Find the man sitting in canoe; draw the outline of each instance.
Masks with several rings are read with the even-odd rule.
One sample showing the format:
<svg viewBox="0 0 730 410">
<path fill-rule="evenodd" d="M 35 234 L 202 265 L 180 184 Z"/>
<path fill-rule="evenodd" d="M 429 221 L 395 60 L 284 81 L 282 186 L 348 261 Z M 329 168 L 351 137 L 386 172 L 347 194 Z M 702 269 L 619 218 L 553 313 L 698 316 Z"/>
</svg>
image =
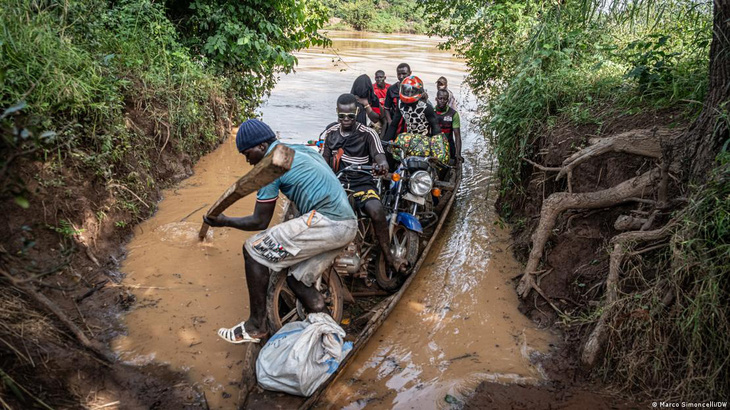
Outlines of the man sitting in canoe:
<svg viewBox="0 0 730 410">
<path fill-rule="evenodd" d="M 222 214 L 216 217 L 204 217 L 205 223 L 215 227 L 230 227 L 247 231 L 263 231 L 249 238 L 244 244 L 243 251 L 250 306 L 250 318 L 230 328 L 220 328 L 217 335 L 231 343 L 257 342 L 268 335 L 266 316 L 267 308 L 266 304 L 270 270 L 278 271 L 288 268 L 287 284 L 309 313 L 328 312 L 323 297 L 313 286 L 323 272 L 341 250 L 353 240 L 357 231 L 357 221 L 344 190 L 329 167 L 318 153 L 304 145 L 287 145 L 295 151 L 291 169 L 280 177 L 259 190 L 253 214 L 249 216 L 238 218 L 228 217 Z M 237 148 L 253 166 L 259 163 L 279 142 L 270 127 L 257 119 L 250 119 L 241 124 L 236 137 Z M 279 191 L 295 204 L 302 216 L 279 224 L 267 229 L 275 210 Z"/>
<path fill-rule="evenodd" d="M 377 174 L 382 175 L 388 172 L 388 165 L 379 135 L 372 129 L 356 121 L 359 108 L 357 104 L 357 97 L 352 94 L 342 94 L 337 101 L 338 122 L 332 125 L 325 131 L 324 144 L 322 154 L 325 160 L 332 168 L 335 173 L 351 165 L 368 165 L 374 162 L 374 167 Z M 385 213 L 372 176 L 361 172 L 344 172 L 339 181 L 348 189 L 352 191 L 356 206 L 371 218 L 380 247 L 389 265 L 396 271 L 406 271 L 407 263 L 404 259 L 395 257 L 390 249 L 390 243 Z"/>
</svg>

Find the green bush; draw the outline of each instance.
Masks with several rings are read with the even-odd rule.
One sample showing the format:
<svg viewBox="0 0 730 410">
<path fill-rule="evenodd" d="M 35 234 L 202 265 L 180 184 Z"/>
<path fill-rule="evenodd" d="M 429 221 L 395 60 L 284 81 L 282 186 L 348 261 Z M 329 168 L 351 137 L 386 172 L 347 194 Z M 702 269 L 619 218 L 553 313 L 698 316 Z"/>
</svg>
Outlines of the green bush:
<svg viewBox="0 0 730 410">
<path fill-rule="evenodd" d="M 345 29 L 350 28 L 358 30 L 386 33 L 400 32 L 419 33 L 425 33 L 425 26 L 422 15 L 422 10 L 419 2 L 412 0 L 383 1 L 379 0 L 324 0 L 324 4 L 330 12 L 330 16 L 340 18 L 344 23 L 328 27 L 328 29 Z"/>
<path fill-rule="evenodd" d="M 306 47 L 329 44 L 329 40 L 317 32 L 327 21 L 328 13 L 323 4 L 317 0 L 167 0 L 165 4 L 170 18 L 175 21 L 183 44 L 189 47 L 193 55 L 206 56 L 206 64 L 213 72 L 229 79 L 234 93 L 238 96 L 240 105 L 249 116 L 260 103 L 261 97 L 273 88 L 277 73 L 292 71 L 297 61 L 292 52 Z"/>
<path fill-rule="evenodd" d="M 712 2 L 687 0 L 610 2 L 595 0 L 493 2 L 431 0 L 426 3 L 432 33 L 450 37 L 444 45 L 464 55 L 471 70 L 469 82 L 485 106 L 481 124 L 497 154 L 502 189 L 519 195 L 529 172 L 523 172 L 523 158 L 537 157 L 536 147 L 539 137 L 561 117 L 573 123 L 599 123 L 603 119 L 591 117 L 596 108 L 606 106 L 625 111 L 673 107 L 688 110 L 694 102 L 703 101 L 708 88 L 709 44 L 712 21 Z M 730 283 L 730 184 L 729 154 L 722 152 L 719 166 L 704 185 L 693 189 L 688 207 L 673 217 L 671 242 L 627 257 L 618 289 L 626 292 L 607 314 L 610 334 L 601 372 L 605 378 L 623 388 L 644 392 L 668 400 L 706 401 L 729 395 L 728 338 Z M 720 121 L 728 121 L 727 104 L 721 104 Z"/>
<path fill-rule="evenodd" d="M 680 0 L 665 2 L 637 2 L 609 8 L 601 1 L 571 0 L 557 4 L 547 1 L 498 3 L 488 6 L 476 1 L 430 0 L 425 6 L 431 33 L 446 36 L 444 47 L 454 49 L 466 58 L 470 71 L 469 82 L 476 94 L 486 100 L 485 115 L 481 122 L 485 133 L 490 136 L 500 164 L 499 174 L 503 190 L 521 189 L 523 158 L 532 156 L 537 133 L 552 123 L 556 115 L 567 112 L 577 121 L 598 121 L 589 117 L 591 107 L 601 102 L 609 102 L 627 109 L 650 106 L 666 107 L 688 101 L 702 101 L 707 88 L 708 49 L 711 19 L 711 3 Z"/>
<path fill-rule="evenodd" d="M 420 23 L 413 21 L 407 21 L 395 15 L 391 14 L 386 11 L 376 11 L 375 15 L 368 27 L 368 30 L 375 32 L 385 33 L 402 32 L 407 32 L 424 33 L 425 29 L 422 22 Z"/>
<path fill-rule="evenodd" d="M 372 1 L 366 0 L 355 0 L 357 1 L 345 3 L 341 7 L 341 12 L 345 21 L 357 30 L 367 30 L 375 17 L 376 13 L 374 9 L 374 5 Z"/>
<path fill-rule="evenodd" d="M 128 180 L 128 171 L 136 166 L 139 173 L 149 173 L 153 160 L 147 156 L 152 148 L 166 140 L 177 142 L 168 146 L 196 159 L 221 141 L 216 128 L 216 99 L 221 114 L 230 115 L 230 102 L 223 98 L 229 83 L 226 79 L 206 72 L 204 60 L 195 61 L 179 42 L 175 28 L 167 18 L 162 5 L 146 0 L 119 1 L 112 7 L 106 1 L 92 0 L 62 2 L 21 0 L 1 0 L 0 21 L 3 37 L 0 48 L 0 107 L 9 107 L 21 100 L 26 101 L 20 117 L 8 116 L 2 121 L 3 158 L 31 149 L 35 158 L 52 164 L 48 169 L 59 169 L 72 164 L 90 170 L 89 176 L 99 178 L 101 182 L 127 186 L 140 197 L 145 198 L 146 182 Z M 55 132 L 54 144 L 28 139 L 19 139 L 10 131 L 19 120 L 27 130 Z M 2 196 L 20 196 L 24 187 L 14 176 L 2 175 L 15 183 L 2 182 Z M 140 119 L 154 123 L 152 128 L 134 124 Z"/>
</svg>

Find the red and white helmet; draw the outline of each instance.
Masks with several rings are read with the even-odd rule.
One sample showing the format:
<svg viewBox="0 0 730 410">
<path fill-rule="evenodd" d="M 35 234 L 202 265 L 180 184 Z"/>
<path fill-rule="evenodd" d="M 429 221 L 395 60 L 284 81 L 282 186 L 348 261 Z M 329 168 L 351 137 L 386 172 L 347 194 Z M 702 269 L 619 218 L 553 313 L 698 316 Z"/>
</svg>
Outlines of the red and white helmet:
<svg viewBox="0 0 730 410">
<path fill-rule="evenodd" d="M 420 100 L 423 94 L 424 90 L 423 82 L 419 77 L 415 76 L 410 76 L 401 81 L 400 87 L 400 100 L 406 103 L 414 103 Z"/>
</svg>

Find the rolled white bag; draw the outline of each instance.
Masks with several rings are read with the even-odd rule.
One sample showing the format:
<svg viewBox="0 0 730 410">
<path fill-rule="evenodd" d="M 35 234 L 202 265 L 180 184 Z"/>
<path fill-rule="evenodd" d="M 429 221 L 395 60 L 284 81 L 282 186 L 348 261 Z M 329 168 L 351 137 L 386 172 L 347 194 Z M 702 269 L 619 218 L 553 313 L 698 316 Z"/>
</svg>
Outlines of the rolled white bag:
<svg viewBox="0 0 730 410">
<path fill-rule="evenodd" d="M 266 390 L 278 391 L 301 396 L 310 396 L 331 374 L 335 372 L 346 355 L 352 348 L 352 342 L 344 342 L 345 332 L 327 313 L 313 313 L 308 315 L 305 321 L 288 323 L 272 336 L 260 352 L 256 364 L 256 374 L 259 385 Z"/>
</svg>

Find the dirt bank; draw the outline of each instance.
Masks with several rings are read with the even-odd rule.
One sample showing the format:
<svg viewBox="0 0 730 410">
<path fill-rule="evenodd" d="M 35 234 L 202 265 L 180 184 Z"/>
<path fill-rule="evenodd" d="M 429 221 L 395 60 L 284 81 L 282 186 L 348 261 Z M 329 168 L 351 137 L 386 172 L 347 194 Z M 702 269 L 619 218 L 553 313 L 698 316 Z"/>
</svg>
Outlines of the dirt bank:
<svg viewBox="0 0 730 410">
<path fill-rule="evenodd" d="M 617 216 L 628 213 L 637 206 L 628 205 L 602 209 L 567 211 L 560 216 L 546 248 L 542 275 L 539 284 L 544 293 L 556 306 L 551 306 L 535 291 L 521 302 L 520 310 L 540 325 L 557 327 L 562 331 L 563 339 L 556 352 L 542 364 L 552 382 L 547 386 L 527 395 L 523 406 L 516 404 L 514 408 L 525 407 L 546 408 L 549 401 L 551 408 L 580 408 L 590 405 L 580 401 L 588 382 L 600 382 L 591 379 L 579 364 L 579 352 L 593 326 L 588 316 L 603 297 L 609 261 L 608 240 L 618 233 L 614 226 Z M 684 109 L 658 111 L 649 109 L 637 114 L 624 114 L 608 106 L 595 113 L 596 122 L 588 124 L 576 124 L 566 117 L 558 119 L 557 126 L 543 131 L 535 152 L 542 153 L 532 160 L 546 167 L 559 167 L 565 159 L 582 147 L 586 146 L 589 138 L 608 136 L 635 129 L 649 129 L 662 126 L 679 131 L 690 122 Z M 497 208 L 513 225 L 514 253 L 520 261 L 526 262 L 532 245 L 531 237 L 538 225 L 543 200 L 553 193 L 567 191 L 565 179 L 555 182 L 555 172 L 549 172 L 528 166 L 523 179 L 525 183 L 522 192 L 512 192 L 499 198 Z M 575 168 L 572 177 L 572 192 L 592 192 L 612 187 L 649 169 L 652 163 L 645 158 L 622 153 L 607 153 L 591 159 Z M 499 397 L 520 395 L 523 389 L 527 392 L 534 388 L 482 384 L 470 403 L 478 408 L 477 403 L 499 401 Z M 612 406 L 621 402 L 611 397 Z M 559 311 L 571 318 L 566 320 Z M 564 401 L 563 396 L 572 398 Z"/>
<path fill-rule="evenodd" d="M 70 155 L 61 161 L 62 167 L 51 166 L 52 161 L 33 161 L 20 157 L 4 175 L 15 175 L 25 181 L 29 194 L 29 207 L 25 210 L 11 200 L 0 203 L 0 229 L 3 233 L 0 243 L 0 271 L 3 275 L 0 292 L 0 368 L 4 383 L 0 384 L 0 397 L 9 408 L 27 408 L 44 403 L 54 408 L 92 407 L 117 402 L 128 403 L 131 408 L 178 408 L 202 406 L 205 398 L 179 374 L 160 366 L 134 367 L 105 361 L 78 342 L 85 337 L 104 354 L 110 355 L 108 342 L 123 330 L 117 316 L 135 302 L 133 295 L 119 283 L 118 262 L 124 257 L 123 246 L 129 239 L 132 225 L 154 213 L 162 189 L 192 174 L 192 165 L 204 152 L 194 155 L 185 154 L 174 138 L 165 139 L 165 128 L 130 103 L 126 116 L 129 130 L 154 143 L 126 151 L 123 169 L 100 170 L 89 167 L 83 160 L 83 155 Z M 226 137 L 231 126 L 232 105 L 220 100 L 214 105 L 217 115 L 216 130 L 220 142 Z M 57 314 L 51 313 L 47 306 L 58 306 Z M 45 308 L 39 299 L 44 297 L 50 301 Z"/>
<path fill-rule="evenodd" d="M 559 218 L 545 256 L 547 262 L 544 268 L 551 272 L 542 278 L 540 285 L 547 295 L 557 301 L 561 310 L 568 312 L 581 308 L 600 297 L 603 292 L 597 292 L 596 285 L 603 282 L 608 268 L 608 253 L 604 251 L 608 240 L 618 232 L 614 227 L 615 218 L 636 207 L 629 205 L 604 209 L 568 211 Z M 663 126 L 679 131 L 689 123 L 680 109 L 661 111 L 648 110 L 637 114 L 620 114 L 607 107 L 603 112 L 597 113 L 595 118 L 602 118 L 601 123 L 578 125 L 565 118 L 556 122 L 561 125 L 545 131 L 544 137 L 538 140 L 539 148 L 535 151 L 545 153 L 534 160 L 547 167 L 559 167 L 565 159 L 582 147 L 587 146 L 589 138 L 609 136 L 636 129 L 650 129 Z M 532 244 L 531 237 L 538 224 L 543 200 L 553 193 L 567 191 L 566 179 L 555 182 L 555 172 L 546 172 L 533 168 L 531 173 L 525 180 L 524 195 L 514 194 L 500 198 L 497 207 L 514 225 L 515 253 L 521 261 L 526 261 Z M 651 162 L 645 158 L 635 155 L 620 153 L 607 153 L 582 163 L 573 171 L 572 190 L 577 193 L 598 191 L 612 187 L 649 169 Z M 545 325 L 552 324 L 558 314 L 537 295 L 531 295 L 530 300 L 523 302 L 523 311 L 534 320 Z"/>
</svg>

